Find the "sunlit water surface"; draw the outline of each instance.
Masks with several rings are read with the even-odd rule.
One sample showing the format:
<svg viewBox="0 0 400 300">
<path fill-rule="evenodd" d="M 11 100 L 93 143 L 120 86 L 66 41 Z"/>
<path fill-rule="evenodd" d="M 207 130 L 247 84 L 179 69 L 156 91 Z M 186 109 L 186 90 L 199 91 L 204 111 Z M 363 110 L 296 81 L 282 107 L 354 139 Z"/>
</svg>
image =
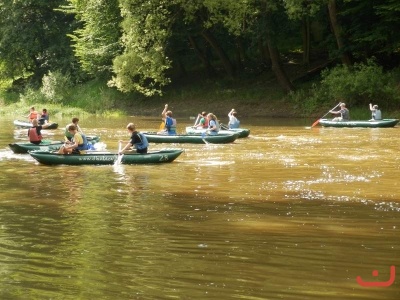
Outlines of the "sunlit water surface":
<svg viewBox="0 0 400 300">
<path fill-rule="evenodd" d="M 342 129 L 309 127 L 316 120 L 241 120 L 244 127 L 251 129 L 251 136 L 226 145 L 151 144 L 151 149 L 181 147 L 186 151 L 172 164 L 127 166 L 41 166 L 28 155 L 14 155 L 8 147 L 9 142 L 26 140 L 26 130 L 15 130 L 11 115 L 0 118 L 0 299 L 398 299 L 400 295 L 400 249 L 399 128 L 375 129 Z M 125 127 L 128 122 L 135 122 L 140 129 L 155 131 L 161 121 L 156 118 L 132 117 L 110 119 L 82 117 L 80 124 L 87 134 L 98 134 L 109 149 L 116 150 L 120 139 L 129 140 Z M 388 281 L 391 275 L 388 268 L 393 265 L 398 268 L 398 279 L 389 287 L 361 287 L 356 280 L 357 275 L 367 282 Z M 58 140 L 62 138 L 63 129 L 45 132 L 45 138 Z M 194 121 L 188 118 L 178 119 L 180 132 Z M 71 118 L 55 119 L 63 128 Z M 374 270 L 379 270 L 379 276 L 371 276 Z"/>
</svg>

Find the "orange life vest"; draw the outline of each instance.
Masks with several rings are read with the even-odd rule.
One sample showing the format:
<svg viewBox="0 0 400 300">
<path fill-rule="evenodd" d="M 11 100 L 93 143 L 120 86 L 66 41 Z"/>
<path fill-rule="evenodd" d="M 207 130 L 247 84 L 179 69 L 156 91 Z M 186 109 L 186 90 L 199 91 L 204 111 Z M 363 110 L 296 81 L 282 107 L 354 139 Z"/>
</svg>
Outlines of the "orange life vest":
<svg viewBox="0 0 400 300">
<path fill-rule="evenodd" d="M 40 142 L 42 139 L 42 135 L 37 133 L 37 127 L 33 127 L 29 129 L 28 134 L 30 142 Z"/>
<path fill-rule="evenodd" d="M 32 119 L 33 120 L 38 118 L 38 112 L 36 111 L 32 112 L 29 114 L 29 119 L 32 123 Z"/>
</svg>

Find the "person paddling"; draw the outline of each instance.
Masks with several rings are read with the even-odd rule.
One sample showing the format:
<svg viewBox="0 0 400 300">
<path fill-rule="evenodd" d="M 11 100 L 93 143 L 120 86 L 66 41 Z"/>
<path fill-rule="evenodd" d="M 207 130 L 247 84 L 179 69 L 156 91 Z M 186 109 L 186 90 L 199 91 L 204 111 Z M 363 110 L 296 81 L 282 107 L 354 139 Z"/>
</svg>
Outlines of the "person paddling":
<svg viewBox="0 0 400 300">
<path fill-rule="evenodd" d="M 168 110 L 168 104 L 165 104 L 164 110 L 162 112 L 162 120 L 164 121 L 165 127 L 164 125 L 164 130 L 160 132 L 157 133 L 159 134 L 165 134 L 172 135 L 176 135 L 176 129 L 177 123 L 176 119 L 172 118 L 172 111 Z"/>
<path fill-rule="evenodd" d="M 209 122 L 208 123 L 208 131 L 207 129 L 208 134 L 213 135 L 217 135 L 219 131 L 219 123 L 216 116 L 212 113 L 209 113 L 207 116 Z"/>
<path fill-rule="evenodd" d="M 199 117 L 200 119 L 199 123 L 194 126 L 196 128 L 204 128 L 204 129 L 208 128 L 208 123 L 207 114 L 204 110 L 202 113 L 198 115 L 198 119 Z"/>
<path fill-rule="evenodd" d="M 240 124 L 240 122 L 237 118 L 237 113 L 235 109 L 232 109 L 228 114 L 229 120 L 228 125 L 229 129 L 232 129 L 239 128 Z"/>
<path fill-rule="evenodd" d="M 33 106 L 30 108 L 30 112 L 27 117 L 29 120 L 29 122 L 33 123 L 31 122 L 35 119 L 38 119 L 39 114 L 35 109 Z"/>
<path fill-rule="evenodd" d="M 379 120 L 383 119 L 382 118 L 381 110 L 378 107 L 378 105 L 372 105 L 371 103 L 369 104 L 370 110 L 372 113 L 372 119 L 369 121 Z"/>
<path fill-rule="evenodd" d="M 68 130 L 69 132 L 73 137 L 71 141 L 66 141 L 66 144 L 59 149 L 58 154 L 84 154 L 87 149 L 88 151 L 89 147 L 89 146 L 85 135 L 78 132 L 77 127 L 74 125 L 69 125 Z"/>
<path fill-rule="evenodd" d="M 83 133 L 81 129 L 78 124 L 79 120 L 79 118 L 75 117 L 73 118 L 72 119 L 72 123 L 68 124 L 65 129 L 65 136 L 66 140 L 71 141 L 73 137 L 73 136 L 69 131 L 70 124 L 71 125 L 75 125 L 75 126 L 77 130 L 80 134 L 84 134 Z"/>
<path fill-rule="evenodd" d="M 129 123 L 126 128 L 130 134 L 130 140 L 119 152 L 120 155 L 124 153 L 124 152 L 132 147 L 135 148 L 137 153 L 143 153 L 141 154 L 147 153 L 148 149 L 148 144 L 149 146 L 147 139 L 142 133 L 138 132 L 137 133 L 136 127 L 133 123 Z M 119 142 L 121 143 L 124 141 L 120 140 Z"/>
<path fill-rule="evenodd" d="M 348 121 L 350 120 L 350 116 L 349 111 L 346 107 L 345 103 L 341 103 L 340 106 L 340 110 L 336 111 L 331 110 L 330 113 L 339 115 L 340 113 L 340 117 L 337 117 L 333 118 L 333 121 Z"/>
<path fill-rule="evenodd" d="M 39 122 L 41 125 L 46 124 L 49 122 L 49 115 L 47 111 L 48 110 L 44 108 L 42 111 L 42 113 L 40 117 Z"/>
</svg>

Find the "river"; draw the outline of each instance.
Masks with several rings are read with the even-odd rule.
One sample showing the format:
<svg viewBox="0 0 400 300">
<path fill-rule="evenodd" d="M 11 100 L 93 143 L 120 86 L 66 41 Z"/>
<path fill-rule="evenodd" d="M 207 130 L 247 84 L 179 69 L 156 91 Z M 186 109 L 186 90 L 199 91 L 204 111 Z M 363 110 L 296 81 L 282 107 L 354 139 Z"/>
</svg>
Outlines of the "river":
<svg viewBox="0 0 400 300">
<path fill-rule="evenodd" d="M 322 299 L 400 299 L 400 280 L 387 287 L 361 286 L 356 279 L 359 275 L 363 282 L 388 282 L 395 275 L 389 267 L 395 266 L 400 279 L 400 245 L 399 128 L 371 129 L 309 127 L 316 120 L 258 119 L 241 120 L 242 125 L 251 130 L 251 136 L 226 145 L 150 144 L 151 150 L 172 147 L 184 148 L 185 152 L 172 163 L 160 165 L 76 166 L 41 166 L 28 155 L 13 154 L 7 144 L 26 139 L 26 130 L 14 129 L 12 116 L 2 116 L 0 122 L 0 299 Z M 99 135 L 109 150 L 116 150 L 120 139 L 128 140 L 126 123 L 134 122 L 140 130 L 156 130 L 161 120 L 155 118 L 126 116 L 118 118 L 81 117 L 80 125 L 86 134 Z M 47 130 L 44 138 L 62 140 L 63 129 Z M 178 131 L 183 132 L 194 120 L 178 118 Z M 53 119 L 63 128 L 72 118 Z"/>
</svg>

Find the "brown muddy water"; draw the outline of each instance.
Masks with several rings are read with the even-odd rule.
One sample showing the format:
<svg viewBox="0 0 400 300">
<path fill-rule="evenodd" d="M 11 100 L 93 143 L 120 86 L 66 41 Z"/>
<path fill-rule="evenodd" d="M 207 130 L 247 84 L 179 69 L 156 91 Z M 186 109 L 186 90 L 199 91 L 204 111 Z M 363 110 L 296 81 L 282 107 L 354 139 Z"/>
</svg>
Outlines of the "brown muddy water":
<svg viewBox="0 0 400 300">
<path fill-rule="evenodd" d="M 262 119 L 241 121 L 243 127 L 251 129 L 251 136 L 226 145 L 150 144 L 151 149 L 178 147 L 186 150 L 174 163 L 161 165 L 77 166 L 41 166 L 28 155 L 13 154 L 7 144 L 26 139 L 26 130 L 14 129 L 12 116 L 3 116 L 0 121 L 0 299 L 357 299 L 400 299 L 400 248 L 399 128 L 371 129 L 309 127 L 315 120 Z M 128 140 L 125 124 L 133 121 L 142 130 L 156 130 L 161 120 L 155 118 L 127 117 L 109 119 L 81 117 L 80 125 L 87 134 L 98 134 L 109 149 L 116 150 L 120 138 Z M 356 279 L 359 275 L 364 282 L 386 282 L 398 275 L 389 287 L 361 286 Z M 61 140 L 63 129 L 46 131 L 46 138 Z M 194 120 L 178 119 L 180 133 Z M 63 128 L 71 119 L 54 119 Z M 390 266 L 395 266 L 399 274 L 391 273 Z"/>
</svg>

